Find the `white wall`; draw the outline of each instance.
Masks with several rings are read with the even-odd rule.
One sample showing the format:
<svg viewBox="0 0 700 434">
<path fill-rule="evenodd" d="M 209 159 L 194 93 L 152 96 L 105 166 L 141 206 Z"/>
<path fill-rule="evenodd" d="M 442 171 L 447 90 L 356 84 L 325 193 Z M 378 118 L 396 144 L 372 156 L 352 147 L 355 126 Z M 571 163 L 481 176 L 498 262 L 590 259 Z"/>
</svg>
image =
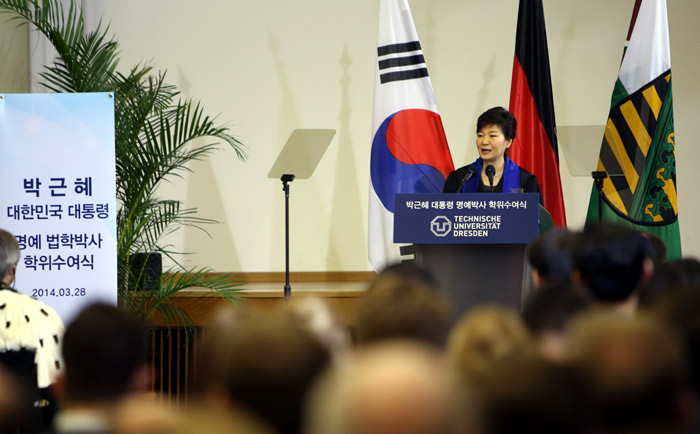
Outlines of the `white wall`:
<svg viewBox="0 0 700 434">
<path fill-rule="evenodd" d="M 28 48 L 27 33 L 25 28 L 18 28 L 16 23 L 6 21 L 7 17 L 0 15 L 0 92 L 11 93 L 24 93 L 28 91 L 28 83 L 27 79 L 28 69 Z"/>
<path fill-rule="evenodd" d="M 291 183 L 291 271 L 350 271 L 371 269 L 366 259 L 367 199 L 378 0 L 119 0 L 93 0 L 89 12 L 104 16 L 121 43 L 122 68 L 147 59 L 158 69 L 167 69 L 170 81 L 180 87 L 185 96 L 199 99 L 210 113 L 231 124 L 232 132 L 249 146 L 251 156 L 245 164 L 237 161 L 233 152 L 225 149 L 207 162 L 196 164 L 184 183 L 163 188 L 163 194 L 180 194 L 188 206 L 197 206 L 202 216 L 217 219 L 221 224 L 207 228 L 212 238 L 192 229 L 171 238 L 178 248 L 195 253 L 186 261 L 220 271 L 282 271 L 284 267 L 284 201 L 280 181 L 265 178 L 291 131 L 296 128 L 336 128 L 338 132 L 312 179 Z M 473 129 L 477 115 L 493 105 L 508 106 L 518 0 L 410 0 L 416 27 L 421 40 L 455 164 L 462 165 L 476 158 Z M 544 0 L 557 121 L 559 125 L 605 124 L 634 0 Z M 700 149 L 694 145 L 692 128 L 699 114 L 698 52 L 700 4 L 697 0 L 668 0 L 674 81 L 680 221 L 685 255 L 700 257 L 700 228 L 695 224 L 700 208 L 692 193 L 700 178 L 693 164 L 700 160 Z M 562 158 L 562 175 L 569 226 L 578 230 L 584 222 L 592 180 L 571 177 Z"/>
</svg>

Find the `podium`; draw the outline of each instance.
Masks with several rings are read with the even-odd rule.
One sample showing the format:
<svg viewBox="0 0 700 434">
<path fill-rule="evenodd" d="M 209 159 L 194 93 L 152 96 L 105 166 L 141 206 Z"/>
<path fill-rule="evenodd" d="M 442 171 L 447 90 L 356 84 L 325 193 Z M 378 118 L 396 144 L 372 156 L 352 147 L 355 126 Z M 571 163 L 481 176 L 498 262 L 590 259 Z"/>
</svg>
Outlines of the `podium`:
<svg viewBox="0 0 700 434">
<path fill-rule="evenodd" d="M 487 193 L 447 194 L 397 194 L 395 198 L 394 243 L 413 243 L 415 263 L 433 273 L 441 287 L 453 304 L 453 308 L 458 316 L 478 305 L 485 304 L 502 304 L 520 310 L 524 295 L 525 283 L 530 279 L 526 258 L 527 245 L 539 235 L 540 211 L 546 212 L 539 204 L 539 195 L 535 193 Z"/>
</svg>

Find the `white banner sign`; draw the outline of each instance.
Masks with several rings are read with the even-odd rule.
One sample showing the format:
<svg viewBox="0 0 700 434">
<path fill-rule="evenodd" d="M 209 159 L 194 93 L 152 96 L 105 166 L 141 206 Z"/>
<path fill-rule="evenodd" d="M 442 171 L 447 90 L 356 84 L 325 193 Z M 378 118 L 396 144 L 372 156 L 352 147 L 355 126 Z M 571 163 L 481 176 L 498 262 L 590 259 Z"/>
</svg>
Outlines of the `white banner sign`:
<svg viewBox="0 0 700 434">
<path fill-rule="evenodd" d="M 0 226 L 17 237 L 22 253 L 14 286 L 19 291 L 44 302 L 55 309 L 66 324 L 86 305 L 98 301 L 117 305 L 115 135 L 113 94 L 107 93 L 75 93 L 71 94 L 0 94 Z"/>
</svg>

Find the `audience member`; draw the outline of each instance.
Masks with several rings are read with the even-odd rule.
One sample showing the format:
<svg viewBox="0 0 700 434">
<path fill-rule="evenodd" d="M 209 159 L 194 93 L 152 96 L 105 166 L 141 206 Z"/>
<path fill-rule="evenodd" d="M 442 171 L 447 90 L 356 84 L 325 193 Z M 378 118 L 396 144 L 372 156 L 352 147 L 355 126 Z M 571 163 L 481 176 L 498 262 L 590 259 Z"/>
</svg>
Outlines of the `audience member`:
<svg viewBox="0 0 700 434">
<path fill-rule="evenodd" d="M 577 234 L 565 228 L 554 228 L 542 234 L 531 243 L 528 247 L 528 259 L 532 267 L 532 281 L 534 289 L 549 284 L 569 282 L 573 268 L 573 247 Z"/>
<path fill-rule="evenodd" d="M 700 432 L 700 314 L 700 292 L 697 287 L 682 287 L 664 294 L 656 299 L 656 303 L 651 308 L 651 312 L 656 315 L 666 324 L 679 334 L 685 345 L 690 384 L 694 392 L 696 404 L 696 408 L 690 432 L 695 433 Z"/>
<path fill-rule="evenodd" d="M 572 275 L 574 282 L 587 288 L 598 306 L 608 309 L 629 317 L 635 314 L 638 307 L 640 292 L 653 274 L 653 262 L 650 256 L 651 247 L 649 241 L 639 232 L 627 227 L 608 223 L 588 225 L 577 239 L 574 249 L 574 271 Z"/>
<path fill-rule="evenodd" d="M 361 346 L 385 340 L 402 339 L 416 340 L 440 348 L 444 347 L 452 320 L 452 311 L 444 295 L 439 292 L 437 284 L 427 272 L 414 266 L 402 264 L 388 267 L 380 272 L 370 284 L 367 292 L 357 309 L 356 322 L 357 341 Z"/>
<path fill-rule="evenodd" d="M 573 336 L 572 355 L 572 365 L 580 374 L 585 387 L 584 391 L 589 397 L 594 432 L 606 434 L 633 433 L 665 434 L 682 433 L 687 427 L 691 416 L 689 396 L 687 392 L 683 352 L 677 338 L 662 323 L 640 316 L 633 319 L 615 316 L 597 314 L 583 317 L 577 322 Z"/>
<path fill-rule="evenodd" d="M 649 311 L 658 316 L 663 322 L 676 331 L 684 342 L 687 353 L 690 382 L 699 398 L 700 395 L 700 292 L 697 288 L 689 287 L 684 287 L 666 294 L 658 299 L 656 304 Z"/>
<path fill-rule="evenodd" d="M 447 357 L 448 361 L 458 374 L 470 382 L 481 383 L 490 375 L 492 368 L 498 363 L 520 355 L 533 353 L 534 349 L 532 339 L 524 323 L 516 311 L 502 306 L 483 306 L 474 309 L 466 313 L 459 321 L 450 334 L 447 350 Z"/>
<path fill-rule="evenodd" d="M 111 420 L 114 410 L 119 402 L 130 396 L 147 391 L 150 382 L 149 373 L 145 363 L 145 330 L 141 321 L 115 307 L 104 304 L 93 304 L 84 309 L 67 327 L 63 342 L 63 356 L 65 363 L 65 374 L 56 382 L 57 394 L 60 409 L 54 421 L 55 432 L 62 433 L 88 432 L 93 433 L 108 432 L 111 428 Z"/>
<path fill-rule="evenodd" d="M 655 263 L 653 275 L 648 283 L 644 287 L 640 295 L 640 305 L 647 307 L 653 307 L 659 297 L 663 297 L 666 293 L 684 288 L 694 288 L 700 291 L 700 261 L 694 258 L 684 258 L 675 260 Z"/>
<path fill-rule="evenodd" d="M 328 303 L 318 297 L 304 297 L 302 298 L 292 298 L 286 306 L 290 313 L 298 318 L 304 327 L 309 331 L 322 343 L 327 347 L 334 361 L 342 360 L 350 350 L 350 339 L 347 327 L 339 323 L 335 313 L 331 308 Z"/>
<path fill-rule="evenodd" d="M 21 405 L 25 401 L 22 396 L 22 389 L 18 383 L 14 375 L 0 365 L 0 433 L 5 434 L 13 434 L 21 432 L 20 427 L 24 425 L 24 420 L 26 416 L 26 406 Z"/>
<path fill-rule="evenodd" d="M 534 356 L 522 356 L 494 366 L 493 373 L 486 382 L 481 395 L 482 423 L 485 434 L 578 434 L 589 433 L 588 428 L 589 419 L 586 413 L 586 405 L 579 378 L 572 369 L 564 365 L 556 364 Z"/>
<path fill-rule="evenodd" d="M 454 392 L 439 355 L 432 347 L 408 341 L 385 341 L 360 350 L 350 362 L 327 373 L 315 387 L 310 397 L 307 408 L 307 420 L 305 432 L 309 434 L 451 434 L 473 432 L 466 429 L 469 422 L 467 416 L 472 406 L 462 400 L 460 395 Z"/>
<path fill-rule="evenodd" d="M 114 425 L 110 434 L 210 434 L 277 434 L 269 428 L 247 414 L 240 412 L 235 413 L 231 412 L 224 413 L 218 412 L 196 400 L 188 400 L 186 406 L 182 405 L 177 409 L 165 406 L 151 399 L 145 400 L 139 397 L 131 397 L 120 403 L 114 413 Z"/>
<path fill-rule="evenodd" d="M 267 312 L 226 310 L 219 313 L 207 336 L 200 353 L 198 368 L 201 374 L 200 385 L 207 401 L 224 412 L 242 409 L 261 419 L 282 434 L 296 434 L 300 432 L 303 402 L 311 385 L 330 362 L 331 358 L 328 348 L 306 329 L 304 323 L 288 312 Z"/>
<path fill-rule="evenodd" d="M 50 424 L 50 412 L 44 410 L 51 405 L 53 400 L 48 388 L 55 380 L 62 367 L 60 352 L 60 342 L 63 336 L 64 326 L 58 314 L 46 304 L 16 291 L 12 286 L 15 280 L 21 252 L 16 237 L 5 230 L 0 229 L 0 325 L 0 364 L 13 373 L 26 391 L 26 400 L 23 405 L 32 416 L 27 419 L 27 424 L 22 428 L 23 433 L 35 432 Z"/>
<path fill-rule="evenodd" d="M 663 239 L 656 235 L 650 232 L 646 231 L 641 231 L 642 235 L 649 240 L 651 248 L 651 252 L 650 256 L 655 263 L 656 264 L 660 263 L 666 260 L 667 254 L 667 247 Z"/>
<path fill-rule="evenodd" d="M 523 319 L 533 337 L 540 354 L 550 361 L 563 361 L 566 355 L 569 339 L 569 326 L 575 317 L 590 308 L 591 304 L 590 297 L 582 290 L 569 283 L 556 283 L 547 285 L 529 294 L 525 301 L 522 313 Z"/>
</svg>

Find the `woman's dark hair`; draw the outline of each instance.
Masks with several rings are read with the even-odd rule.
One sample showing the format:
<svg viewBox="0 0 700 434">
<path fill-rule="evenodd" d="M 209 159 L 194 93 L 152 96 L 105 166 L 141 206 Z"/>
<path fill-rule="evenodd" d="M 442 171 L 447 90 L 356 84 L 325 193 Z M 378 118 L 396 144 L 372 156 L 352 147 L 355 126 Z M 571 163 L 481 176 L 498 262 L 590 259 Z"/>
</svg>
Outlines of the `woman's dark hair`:
<svg viewBox="0 0 700 434">
<path fill-rule="evenodd" d="M 502 131 L 506 140 L 515 140 L 517 124 L 516 120 L 512 113 L 502 107 L 495 107 L 486 111 L 480 115 L 477 121 L 477 132 L 490 125 L 497 125 Z"/>
</svg>

